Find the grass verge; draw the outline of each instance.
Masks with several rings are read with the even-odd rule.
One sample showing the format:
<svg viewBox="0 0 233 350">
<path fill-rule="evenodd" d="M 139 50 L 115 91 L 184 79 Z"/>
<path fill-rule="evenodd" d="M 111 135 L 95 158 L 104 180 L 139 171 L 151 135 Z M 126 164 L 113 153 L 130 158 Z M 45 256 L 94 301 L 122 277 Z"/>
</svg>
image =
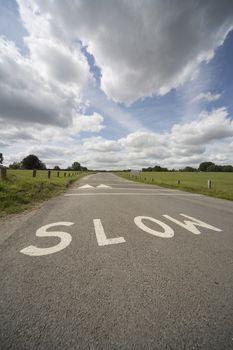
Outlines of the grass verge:
<svg viewBox="0 0 233 350">
<path fill-rule="evenodd" d="M 163 187 L 182 190 L 184 191 L 202 194 L 215 197 L 229 200 L 233 200 L 233 173 L 201 172 L 142 172 L 138 173 L 124 172 L 118 172 L 116 174 L 127 179 L 135 181 L 152 185 L 157 185 Z M 212 188 L 209 190 L 207 184 L 208 180 L 211 180 Z M 180 185 L 177 184 L 177 180 L 180 180 Z"/>
<path fill-rule="evenodd" d="M 57 178 L 57 171 L 51 171 L 51 178 L 48 180 L 47 171 L 37 171 L 37 176 L 33 179 L 31 170 L 8 170 L 7 175 L 7 180 L 3 181 L 0 180 L 0 217 L 4 216 L 7 214 L 18 213 L 27 209 L 31 208 L 35 205 L 54 196 L 58 195 L 64 192 L 69 185 L 87 174 L 86 172 L 80 172 L 70 173 L 66 171 L 66 177 L 64 175 L 65 172 L 60 171 L 60 176 Z"/>
</svg>

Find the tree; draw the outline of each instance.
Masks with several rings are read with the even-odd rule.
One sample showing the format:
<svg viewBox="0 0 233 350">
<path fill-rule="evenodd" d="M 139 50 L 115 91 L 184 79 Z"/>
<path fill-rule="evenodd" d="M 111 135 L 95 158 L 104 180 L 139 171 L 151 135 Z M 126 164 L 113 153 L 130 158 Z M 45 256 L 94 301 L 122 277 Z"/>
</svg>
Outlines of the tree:
<svg viewBox="0 0 233 350">
<path fill-rule="evenodd" d="M 221 166 L 223 172 L 233 172 L 233 166 L 231 165 L 225 165 Z"/>
<path fill-rule="evenodd" d="M 36 156 L 31 154 L 32 155 L 29 155 L 22 160 L 22 167 L 25 169 L 46 169 L 46 167 L 44 163 Z"/>
<path fill-rule="evenodd" d="M 209 172 L 221 172 L 222 171 L 222 167 L 214 164 L 212 165 L 210 165 L 207 169 L 206 171 Z"/>
<path fill-rule="evenodd" d="M 145 172 L 145 171 L 148 172 L 152 172 L 153 170 L 153 168 L 151 167 L 147 167 L 149 168 L 142 168 L 142 171 Z"/>
<path fill-rule="evenodd" d="M 160 172 L 165 172 L 169 170 L 166 168 L 164 168 L 158 165 L 157 165 L 153 167 L 153 171 Z"/>
<path fill-rule="evenodd" d="M 0 152 L 0 164 L 4 163 L 3 162 L 3 158 L 4 160 L 3 156 L 2 152 L 1 154 Z"/>
<path fill-rule="evenodd" d="M 8 166 L 10 167 L 8 168 L 13 169 L 20 169 L 22 165 L 21 162 L 14 162 Z"/>
<path fill-rule="evenodd" d="M 207 170 L 209 172 L 231 172 L 233 171 L 233 167 L 230 165 L 212 165 L 208 167 Z"/>
<path fill-rule="evenodd" d="M 154 166 L 155 167 L 142 168 L 143 173 L 145 170 L 146 172 L 151 171 L 161 172 L 165 172 L 169 170 L 166 168 L 164 168 L 158 165 Z"/>
<path fill-rule="evenodd" d="M 197 169 L 189 166 L 186 166 L 186 167 L 180 170 L 180 171 L 187 172 L 193 172 L 197 171 Z"/>
<path fill-rule="evenodd" d="M 212 162 L 202 162 L 199 166 L 198 170 L 201 171 L 205 171 L 203 172 L 207 171 L 207 168 L 213 165 L 216 165 Z"/>
<path fill-rule="evenodd" d="M 72 170 L 79 171 L 81 170 L 81 166 L 79 162 L 77 162 L 77 161 L 73 163 L 71 167 Z"/>
<path fill-rule="evenodd" d="M 56 165 L 55 167 L 54 165 L 54 170 L 60 170 L 60 167 Z"/>
</svg>

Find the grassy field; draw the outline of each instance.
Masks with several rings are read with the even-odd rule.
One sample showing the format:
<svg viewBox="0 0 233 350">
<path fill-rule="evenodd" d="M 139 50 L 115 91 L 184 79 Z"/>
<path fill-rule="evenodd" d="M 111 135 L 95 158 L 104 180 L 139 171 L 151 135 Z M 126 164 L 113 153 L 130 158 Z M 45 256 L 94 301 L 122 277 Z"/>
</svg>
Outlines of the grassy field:
<svg viewBox="0 0 233 350">
<path fill-rule="evenodd" d="M 51 171 L 51 178 L 48 180 L 48 171 L 37 171 L 37 175 L 34 179 L 32 176 L 32 170 L 7 170 L 7 180 L 3 181 L 0 180 L 0 216 L 4 216 L 5 214 L 16 213 L 32 207 L 36 204 L 42 201 L 64 192 L 70 183 L 88 174 L 84 172 L 60 171 L 60 177 L 57 177 L 57 171 Z M 66 177 L 64 177 L 64 172 L 66 172 Z"/>
<path fill-rule="evenodd" d="M 233 173 L 201 172 L 140 172 L 139 174 L 127 172 L 120 172 L 116 174 L 131 180 L 145 183 L 158 185 L 163 187 L 180 189 L 185 191 L 198 193 L 225 199 L 233 200 Z M 212 184 L 212 188 L 208 189 L 207 183 L 210 178 Z M 180 185 L 177 184 L 177 180 L 180 180 Z"/>
</svg>

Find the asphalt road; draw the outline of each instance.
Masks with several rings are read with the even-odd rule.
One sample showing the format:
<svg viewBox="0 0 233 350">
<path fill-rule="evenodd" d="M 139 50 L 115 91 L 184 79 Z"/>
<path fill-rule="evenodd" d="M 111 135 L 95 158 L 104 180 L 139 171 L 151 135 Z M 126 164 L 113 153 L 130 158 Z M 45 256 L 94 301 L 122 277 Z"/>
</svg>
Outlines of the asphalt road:
<svg viewBox="0 0 233 350">
<path fill-rule="evenodd" d="M 146 349 L 233 349 L 233 202 L 136 183 L 119 178 L 112 174 L 104 173 L 84 177 L 63 195 L 48 201 L 39 209 L 1 222 L 0 231 L 1 244 L 0 249 L 0 349 L 6 349 Z M 47 237 L 46 229 L 57 237 Z M 199 226 L 190 223 L 199 221 Z M 109 187 L 96 187 L 102 184 Z M 85 184 L 93 186 L 86 189 Z M 55 225 L 46 228 L 50 223 Z"/>
</svg>

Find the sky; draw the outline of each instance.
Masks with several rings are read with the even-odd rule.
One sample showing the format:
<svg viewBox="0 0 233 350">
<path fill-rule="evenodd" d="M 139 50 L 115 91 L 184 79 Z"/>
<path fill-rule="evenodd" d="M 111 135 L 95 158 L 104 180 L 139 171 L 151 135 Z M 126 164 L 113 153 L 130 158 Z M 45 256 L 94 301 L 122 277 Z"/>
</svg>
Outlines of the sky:
<svg viewBox="0 0 233 350">
<path fill-rule="evenodd" d="M 197 167 L 202 161 L 212 161 L 217 164 L 233 164 L 233 0 L 133 0 L 46 0 L 0 0 L 0 151 L 4 156 L 4 164 L 8 165 L 15 161 L 19 161 L 29 154 L 35 154 L 49 167 L 59 166 L 64 168 L 77 161 L 90 169 L 137 169 L 156 165 L 178 169 L 187 166 Z"/>
</svg>

